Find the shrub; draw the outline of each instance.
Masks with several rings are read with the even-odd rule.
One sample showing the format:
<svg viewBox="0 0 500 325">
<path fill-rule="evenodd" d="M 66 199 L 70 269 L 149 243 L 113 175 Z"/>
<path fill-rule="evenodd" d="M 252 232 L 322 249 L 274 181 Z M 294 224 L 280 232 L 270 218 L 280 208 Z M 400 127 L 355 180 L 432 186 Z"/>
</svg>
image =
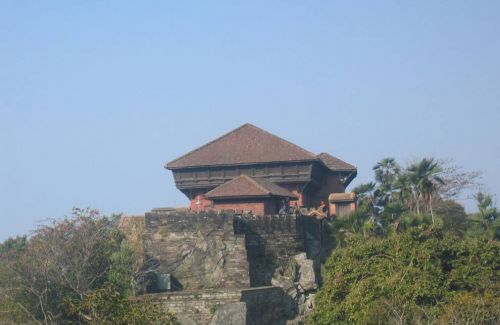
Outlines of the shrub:
<svg viewBox="0 0 500 325">
<path fill-rule="evenodd" d="M 315 311 L 307 321 L 311 324 L 384 324 L 395 323 L 398 318 L 400 324 L 414 323 L 418 320 L 429 322 L 447 314 L 446 309 L 457 305 L 457 300 L 460 295 L 469 293 L 479 298 L 486 292 L 499 292 L 498 269 L 500 265 L 500 242 L 478 238 L 468 238 L 461 240 L 457 237 L 443 231 L 442 227 L 423 225 L 410 228 L 401 234 L 395 234 L 387 238 L 365 237 L 357 235 L 350 238 L 346 247 L 336 249 L 326 263 L 323 276 L 324 284 L 315 299 Z M 500 316 L 497 309 L 492 309 L 491 304 L 484 304 L 484 314 Z"/>
</svg>

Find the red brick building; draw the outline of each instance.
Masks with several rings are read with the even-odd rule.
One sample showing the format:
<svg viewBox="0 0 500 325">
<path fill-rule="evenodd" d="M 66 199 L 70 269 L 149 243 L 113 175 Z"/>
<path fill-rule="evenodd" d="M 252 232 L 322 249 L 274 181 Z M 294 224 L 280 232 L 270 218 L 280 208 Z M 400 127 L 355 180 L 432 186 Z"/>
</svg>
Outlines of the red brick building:
<svg viewBox="0 0 500 325">
<path fill-rule="evenodd" d="M 322 200 L 326 202 L 331 193 L 344 193 L 346 188 L 358 173 L 356 167 L 326 153 L 316 155 L 292 143 L 250 124 L 244 124 L 238 128 L 172 161 L 164 166 L 173 172 L 176 185 L 191 201 L 191 210 L 222 209 L 250 210 L 255 214 L 259 215 L 276 213 L 280 202 L 284 199 L 296 200 L 297 204 L 304 207 L 317 207 Z"/>
<path fill-rule="evenodd" d="M 252 213 L 257 215 L 274 214 L 278 213 L 284 202 L 291 200 L 298 200 L 297 196 L 292 194 L 287 190 L 263 178 L 255 178 L 245 175 L 241 175 L 219 186 L 205 194 L 204 197 L 212 201 L 212 208 L 215 210 L 226 210 L 230 209 L 235 210 L 251 211 Z"/>
</svg>

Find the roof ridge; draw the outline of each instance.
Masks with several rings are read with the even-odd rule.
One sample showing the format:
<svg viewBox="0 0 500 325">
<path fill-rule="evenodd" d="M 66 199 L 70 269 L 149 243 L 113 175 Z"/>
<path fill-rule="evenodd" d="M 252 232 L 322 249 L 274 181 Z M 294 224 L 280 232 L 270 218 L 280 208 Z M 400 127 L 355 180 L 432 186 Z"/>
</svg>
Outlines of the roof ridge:
<svg viewBox="0 0 500 325">
<path fill-rule="evenodd" d="M 326 152 L 322 152 L 317 155 L 317 156 L 320 161 L 324 164 L 326 165 L 326 163 L 322 161 L 321 157 L 319 156 L 324 155 L 333 158 L 353 168 L 353 169 L 357 169 L 357 167 L 341 159 Z"/>
<path fill-rule="evenodd" d="M 271 190 L 270 192 L 269 189 L 267 189 L 260 184 L 259 184 L 257 180 L 256 180 L 252 177 L 248 175 L 240 175 L 240 177 L 243 176 L 247 178 L 255 185 L 269 195 L 271 194 Z"/>
<path fill-rule="evenodd" d="M 250 123 L 244 123 L 244 124 L 212 140 L 197 148 L 192 150 L 181 156 L 171 161 L 167 162 L 164 166 L 167 169 L 179 161 L 180 161 L 188 156 L 192 155 L 197 152 L 198 152 L 215 143 L 246 127 L 248 127 L 262 134 L 273 138 L 290 146 L 300 152 L 305 156 L 310 157 L 306 160 L 318 160 L 317 155 L 289 141 L 283 138 L 269 132 Z"/>
<path fill-rule="evenodd" d="M 265 133 L 284 141 L 300 150 L 301 150 L 310 155 L 317 158 L 317 155 L 287 140 L 281 137 L 271 133 L 268 131 L 258 127 L 249 123 L 247 123 L 248 125 L 253 127 Z"/>
<path fill-rule="evenodd" d="M 231 134 L 248 125 L 253 126 L 253 125 L 249 123 L 246 123 L 242 125 L 210 141 L 199 147 L 194 149 L 179 157 L 171 161 L 166 163 L 163 168 L 167 168 L 169 164 L 170 165 L 187 156 L 202 149 L 215 142 Z"/>
</svg>

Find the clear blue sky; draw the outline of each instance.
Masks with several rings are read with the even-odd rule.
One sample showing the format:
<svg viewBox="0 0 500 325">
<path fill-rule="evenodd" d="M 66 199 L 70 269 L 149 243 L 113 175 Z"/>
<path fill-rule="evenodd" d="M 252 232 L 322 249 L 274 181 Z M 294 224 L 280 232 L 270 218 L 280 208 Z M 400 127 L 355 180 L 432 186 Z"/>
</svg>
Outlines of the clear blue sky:
<svg viewBox="0 0 500 325">
<path fill-rule="evenodd" d="M 186 198 L 176 189 L 170 172 L 162 168 L 164 163 L 246 122 L 250 122 L 314 152 L 326 151 L 359 167 L 359 175 L 354 184 L 371 180 L 373 163 L 386 156 L 393 156 L 402 162 L 425 156 L 452 158 L 466 169 L 483 171 L 485 189 L 500 195 L 500 1 L 490 1 L 119 1 L 0 1 L 0 239 L 30 231 L 42 219 L 68 214 L 73 206 L 91 206 L 106 212 L 142 213 L 155 207 L 187 204 Z"/>
</svg>

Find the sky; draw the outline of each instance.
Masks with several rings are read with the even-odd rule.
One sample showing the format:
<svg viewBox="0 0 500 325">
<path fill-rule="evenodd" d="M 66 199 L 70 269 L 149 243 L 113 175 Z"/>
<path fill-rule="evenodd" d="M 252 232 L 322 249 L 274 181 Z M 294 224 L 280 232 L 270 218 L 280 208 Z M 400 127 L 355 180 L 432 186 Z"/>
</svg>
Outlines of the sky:
<svg viewBox="0 0 500 325">
<path fill-rule="evenodd" d="M 500 1 L 126 1 L 0 1 L 0 240 L 29 232 L 45 220 L 70 214 L 72 207 L 94 207 L 105 213 L 141 214 L 156 207 L 187 205 L 187 199 L 175 187 L 171 172 L 162 168 L 165 163 L 247 122 L 254 124 L 316 153 L 327 152 L 358 167 L 358 176 L 351 186 L 373 179 L 372 166 L 383 157 L 392 156 L 402 163 L 429 156 L 452 160 L 468 171 L 477 170 L 483 173 L 483 190 L 500 195 Z M 473 202 L 465 201 L 468 210 L 473 211 Z"/>
</svg>

